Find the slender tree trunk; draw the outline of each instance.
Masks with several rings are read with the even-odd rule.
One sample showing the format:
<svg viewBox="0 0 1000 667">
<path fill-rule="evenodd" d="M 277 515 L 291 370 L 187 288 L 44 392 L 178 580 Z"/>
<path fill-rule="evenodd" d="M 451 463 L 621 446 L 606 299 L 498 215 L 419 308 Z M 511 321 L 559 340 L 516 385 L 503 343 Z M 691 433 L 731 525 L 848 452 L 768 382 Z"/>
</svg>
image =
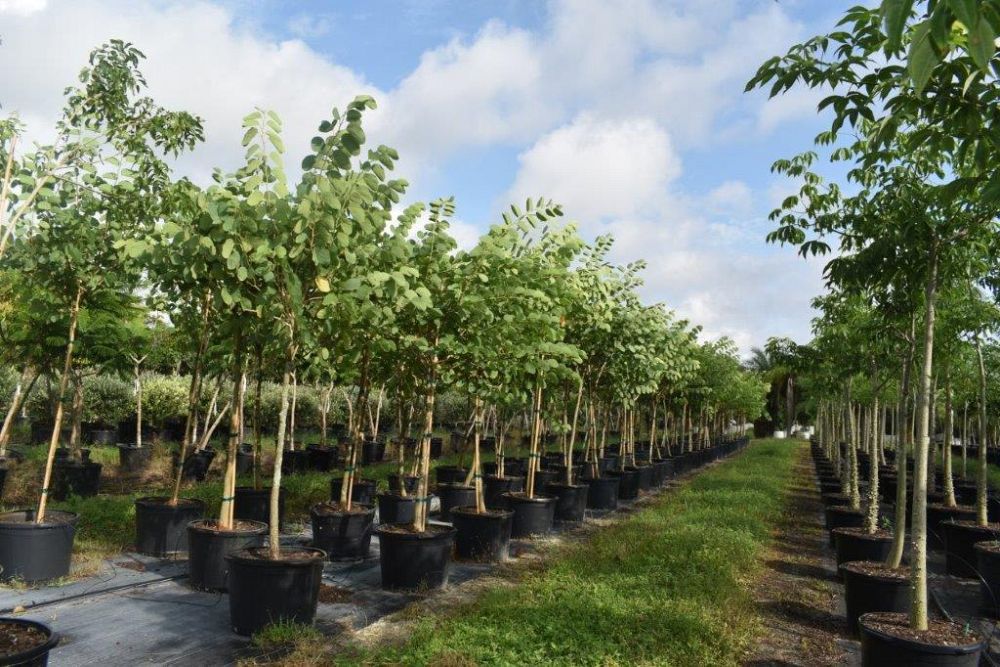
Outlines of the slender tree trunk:
<svg viewBox="0 0 1000 667">
<path fill-rule="evenodd" d="M 291 346 L 287 351 L 288 356 L 283 373 L 280 412 L 278 422 L 278 430 L 275 447 L 275 456 L 273 474 L 269 502 L 269 555 L 272 560 L 280 558 L 280 493 L 282 478 L 282 464 L 286 433 L 286 425 L 289 407 L 289 397 L 291 380 L 294 367 L 295 347 Z"/>
<path fill-rule="evenodd" d="M 539 448 L 541 417 L 542 389 L 539 382 L 535 388 L 533 400 L 533 407 L 531 417 L 531 424 L 530 447 L 527 478 L 526 483 L 526 493 L 528 498 L 534 498 L 536 472 L 538 468 L 538 461 L 540 457 Z"/>
<path fill-rule="evenodd" d="M 952 440 L 954 425 L 953 419 L 952 390 L 950 371 L 946 369 L 944 377 L 945 405 L 945 417 L 944 430 L 943 453 L 944 500 L 945 505 L 954 508 L 957 504 L 955 497 L 952 473 Z"/>
<path fill-rule="evenodd" d="M 879 504 L 879 460 L 876 452 L 877 448 L 879 421 L 879 400 L 876 394 L 869 412 L 870 416 L 871 447 L 872 453 L 869 458 L 869 487 L 867 497 L 867 506 L 865 522 L 866 533 L 873 534 L 878 530 Z"/>
<path fill-rule="evenodd" d="M 431 439 L 433 435 L 433 421 L 436 392 L 437 370 L 438 357 L 434 354 L 429 375 L 425 405 L 424 430 L 421 440 L 420 467 L 420 480 L 418 484 L 418 495 L 413 528 L 419 532 L 426 532 L 429 507 L 429 478 Z"/>
<path fill-rule="evenodd" d="M 55 453 L 59 441 L 64 409 L 64 402 L 67 386 L 72 369 L 73 353 L 83 291 L 83 287 L 78 287 L 70 313 L 70 321 L 62 375 L 60 379 L 55 419 L 46 459 L 41 491 L 35 519 L 36 525 L 44 522 L 47 502 L 51 480 Z"/>
<path fill-rule="evenodd" d="M 7 449 L 17 414 L 26 398 L 30 393 L 39 376 L 36 372 L 32 378 L 31 365 L 25 365 L 18 381 L 2 426 L 0 430 L 0 457 L 6 457 Z M 28 387 L 24 388 L 25 383 L 28 383 Z"/>
<path fill-rule="evenodd" d="M 980 403 L 979 417 L 981 437 L 978 449 L 977 501 L 976 505 L 978 526 L 988 526 L 987 498 L 988 480 L 987 445 L 987 421 L 986 417 L 987 395 L 987 380 L 980 339 L 977 334 L 975 344 L 978 364 Z"/>
<path fill-rule="evenodd" d="M 223 530 L 232 530 L 234 521 L 235 490 L 237 473 L 236 468 L 236 458 L 242 431 L 239 406 L 243 398 L 243 391 L 245 375 L 245 363 L 242 357 L 242 339 L 238 336 L 234 349 L 234 357 L 233 396 L 230 406 L 230 430 L 227 449 L 227 457 L 219 515 L 219 527 Z"/>
<path fill-rule="evenodd" d="M 925 291 L 925 310 L 923 356 L 918 385 L 916 418 L 917 428 L 917 440 L 915 450 L 912 520 L 911 553 L 912 560 L 911 571 L 911 600 L 910 623 L 913 630 L 926 631 L 928 626 L 926 493 L 927 493 L 928 452 L 930 443 L 929 424 L 930 396 L 933 362 L 934 333 L 937 290 L 937 247 L 935 242 L 931 249 L 928 265 L 928 276 Z"/>
</svg>

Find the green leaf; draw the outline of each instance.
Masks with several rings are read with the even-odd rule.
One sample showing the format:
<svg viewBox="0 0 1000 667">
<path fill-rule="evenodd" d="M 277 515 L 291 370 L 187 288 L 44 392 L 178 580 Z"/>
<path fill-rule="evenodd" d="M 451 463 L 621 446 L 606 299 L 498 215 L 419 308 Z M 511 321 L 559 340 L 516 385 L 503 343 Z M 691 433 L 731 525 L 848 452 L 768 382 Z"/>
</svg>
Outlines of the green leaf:
<svg viewBox="0 0 1000 667">
<path fill-rule="evenodd" d="M 888 41 L 890 48 L 895 49 L 899 48 L 906 21 L 909 15 L 912 4 L 912 0 L 883 0 L 880 9 L 880 13 L 885 24 Z"/>
<path fill-rule="evenodd" d="M 987 70 L 991 59 L 995 52 L 995 35 L 993 30 L 988 21 L 984 19 L 980 19 L 969 31 L 968 41 L 970 53 L 974 61 L 981 70 Z"/>
<path fill-rule="evenodd" d="M 930 21 L 923 21 L 914 28 L 909 55 L 908 70 L 914 86 L 918 93 L 922 91 L 932 76 L 934 68 L 941 61 L 930 39 Z"/>
<path fill-rule="evenodd" d="M 232 253 L 234 246 L 234 242 L 232 238 L 227 238 L 223 244 L 221 251 L 221 255 L 224 259 L 228 259 Z"/>
</svg>

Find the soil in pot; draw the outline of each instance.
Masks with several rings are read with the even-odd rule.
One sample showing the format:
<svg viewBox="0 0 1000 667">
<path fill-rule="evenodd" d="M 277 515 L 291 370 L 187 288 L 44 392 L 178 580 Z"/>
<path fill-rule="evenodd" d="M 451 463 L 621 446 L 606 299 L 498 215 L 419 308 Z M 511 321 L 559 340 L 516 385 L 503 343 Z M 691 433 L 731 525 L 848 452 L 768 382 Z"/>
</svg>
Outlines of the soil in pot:
<svg viewBox="0 0 1000 667">
<path fill-rule="evenodd" d="M 976 552 L 974 548 L 976 543 L 1000 539 L 1000 524 L 995 523 L 980 527 L 975 521 L 965 520 L 950 520 L 940 522 L 939 527 L 943 537 L 945 546 L 946 568 L 947 574 L 958 577 L 976 579 L 980 576 L 976 568 L 977 562 Z"/>
<path fill-rule="evenodd" d="M 927 631 L 915 631 L 910 628 L 908 614 L 884 612 L 874 612 L 863 615 L 859 620 L 861 637 L 862 661 L 863 666 L 888 665 L 939 665 L 949 667 L 977 667 L 985 643 L 979 636 L 968 630 L 964 624 L 935 619 L 929 620 Z"/>
<path fill-rule="evenodd" d="M 119 467 L 124 473 L 134 474 L 143 472 L 147 467 L 151 457 L 152 450 L 149 446 L 139 447 L 133 444 L 122 444 L 118 446 L 119 460 Z"/>
<path fill-rule="evenodd" d="M 583 521 L 588 498 L 589 486 L 584 484 L 569 485 L 558 483 L 551 483 L 546 486 L 546 493 L 556 499 L 556 504 L 554 514 L 554 520 L 558 522 L 578 523 Z"/>
<path fill-rule="evenodd" d="M 48 654 L 59 642 L 59 637 L 50 627 L 40 622 L 18 618 L 0 618 L 0 665 L 15 665 L 19 667 L 43 667 L 48 664 Z"/>
<path fill-rule="evenodd" d="M 352 493 L 352 504 L 357 504 L 374 506 L 377 489 L 377 480 L 366 478 L 360 479 L 355 477 Z M 343 481 L 342 475 L 338 474 L 331 478 L 330 483 L 330 501 L 334 503 L 339 503 Z"/>
<path fill-rule="evenodd" d="M 397 492 L 390 491 L 377 494 L 379 523 L 409 523 L 413 521 L 417 504 L 416 497 L 412 495 L 403 496 Z"/>
<path fill-rule="evenodd" d="M 246 549 L 262 546 L 268 527 L 264 522 L 236 520 L 231 530 L 221 530 L 216 519 L 192 521 L 188 526 L 189 564 L 189 580 L 193 588 L 211 591 L 223 591 L 227 590 L 229 565 L 226 558 L 229 554 Z"/>
<path fill-rule="evenodd" d="M 52 510 L 46 511 L 44 523 L 35 524 L 35 509 L 11 511 L 0 513 L 0 581 L 8 582 L 15 579 L 29 583 L 57 579 L 69 574 L 78 515 L 70 512 Z"/>
<path fill-rule="evenodd" d="M 839 571 L 844 582 L 847 624 L 852 635 L 857 636 L 859 632 L 858 619 L 864 614 L 871 612 L 891 612 L 908 613 L 910 606 L 909 569 L 905 567 L 894 569 L 889 568 L 879 561 L 853 561 L 839 565 Z"/>
<path fill-rule="evenodd" d="M 940 549 L 944 548 L 944 538 L 940 522 L 951 520 L 975 520 L 976 509 L 971 506 L 962 506 L 950 507 L 940 503 L 928 503 L 926 519 L 928 536 L 928 547 Z"/>
<path fill-rule="evenodd" d="M 604 476 L 604 477 L 588 479 L 587 507 L 596 510 L 613 510 L 617 508 L 619 493 L 620 478 L 613 476 Z"/>
<path fill-rule="evenodd" d="M 270 520 L 270 501 L 271 489 L 267 487 L 259 489 L 251 487 L 235 487 L 235 497 L 234 518 L 238 520 L 261 522 L 268 526 Z M 285 489 L 281 488 L 279 492 L 279 530 L 283 527 L 285 515 Z"/>
<path fill-rule="evenodd" d="M 509 556 L 509 547 L 513 522 L 513 512 L 506 510 L 487 510 L 482 513 L 477 513 L 474 507 L 459 507 L 452 510 L 452 522 L 456 530 L 455 541 L 455 554 L 458 559 L 484 562 L 499 562 L 507 560 Z"/>
<path fill-rule="evenodd" d="M 382 587 L 387 590 L 424 590 L 440 588 L 446 584 L 450 573 L 451 557 L 456 531 L 455 527 L 429 524 L 425 532 L 417 532 L 408 524 L 381 525 L 377 531 L 379 540 Z"/>
<path fill-rule="evenodd" d="M 871 561 L 882 562 L 887 558 L 892 545 L 893 533 L 888 530 L 879 530 L 872 534 L 867 533 L 863 527 L 842 527 L 832 530 L 835 542 L 837 566 L 852 561 Z"/>
<path fill-rule="evenodd" d="M 523 492 L 513 492 L 504 495 L 509 508 L 513 511 L 512 537 L 517 538 L 535 535 L 545 535 L 551 531 L 554 522 L 555 498 L 540 496 L 530 498 Z"/>
<path fill-rule="evenodd" d="M 374 519 L 374 507 L 354 503 L 349 511 L 342 508 L 339 503 L 327 502 L 314 505 L 310 511 L 313 534 L 313 546 L 327 552 L 331 561 L 358 560 L 368 558 Z"/>
<path fill-rule="evenodd" d="M 441 521 L 446 522 L 451 522 L 450 512 L 452 508 L 475 505 L 475 487 L 457 483 L 442 483 L 437 485 L 435 493 L 439 498 L 440 502 L 440 509 L 439 516 Z"/>
<path fill-rule="evenodd" d="M 205 510 L 205 503 L 196 499 L 180 499 L 176 505 L 169 505 L 169 497 L 146 497 L 135 500 L 136 526 L 136 550 L 141 554 L 160 557 L 188 553 L 188 536 L 187 525 L 192 521 L 202 518 Z"/>
<path fill-rule="evenodd" d="M 977 542 L 974 547 L 976 554 L 976 568 L 981 578 L 980 583 L 980 610 L 990 618 L 1000 618 L 1000 541 Z"/>
<path fill-rule="evenodd" d="M 322 550 L 298 547 L 294 548 L 282 548 L 279 560 L 270 560 L 267 548 L 253 548 L 229 554 L 227 558 L 229 565 L 228 587 L 232 628 L 237 634 L 248 636 L 270 624 L 283 621 L 310 625 L 313 621 L 316 610 L 324 562 L 327 556 Z"/>
<path fill-rule="evenodd" d="M 506 504 L 503 496 L 505 493 L 523 491 L 524 478 L 509 476 L 500 478 L 494 475 L 489 475 L 484 478 L 484 500 L 485 504 L 488 509 L 506 509 Z"/>
</svg>

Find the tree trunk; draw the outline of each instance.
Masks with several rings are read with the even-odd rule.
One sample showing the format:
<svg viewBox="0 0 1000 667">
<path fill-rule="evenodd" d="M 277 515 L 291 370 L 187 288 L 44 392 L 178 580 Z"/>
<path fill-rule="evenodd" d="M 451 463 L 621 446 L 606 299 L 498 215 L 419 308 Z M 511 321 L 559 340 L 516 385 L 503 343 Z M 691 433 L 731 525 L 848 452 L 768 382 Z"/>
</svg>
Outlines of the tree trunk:
<svg viewBox="0 0 1000 667">
<path fill-rule="evenodd" d="M 950 371 L 946 369 L 944 377 L 945 405 L 945 415 L 943 453 L 944 501 L 948 507 L 955 507 L 957 503 L 955 497 L 952 475 L 952 437 L 954 428 L 952 398 L 952 389 Z"/>
<path fill-rule="evenodd" d="M 288 351 L 289 357 L 286 361 L 282 379 L 282 389 L 280 411 L 278 422 L 278 430 L 275 447 L 275 456 L 272 483 L 269 502 L 269 555 L 271 559 L 278 559 L 280 555 L 280 534 L 279 530 L 280 514 L 280 491 L 282 479 L 282 463 L 286 432 L 286 423 L 289 407 L 289 390 L 294 364 L 295 348 L 291 347 Z"/>
<path fill-rule="evenodd" d="M 978 335 L 975 340 L 978 364 L 980 403 L 979 417 L 981 436 L 978 451 L 977 500 L 976 506 L 978 526 L 988 526 L 987 498 L 988 473 L 987 452 L 987 421 L 986 417 L 987 395 L 987 380 L 980 339 Z"/>
<path fill-rule="evenodd" d="M 6 457 L 7 448 L 17 414 L 26 398 L 30 393 L 39 376 L 36 372 L 32 378 L 30 365 L 25 365 L 18 381 L 2 426 L 0 429 L 0 457 Z M 28 383 L 28 388 L 23 388 L 26 382 Z M 27 380 L 31 376 L 30 382 Z"/>
<path fill-rule="evenodd" d="M 36 525 L 44 522 L 46 508 L 55 454 L 59 441 L 64 409 L 63 404 L 72 367 L 73 353 L 80 310 L 80 305 L 83 294 L 83 287 L 78 287 L 70 313 L 70 321 L 62 375 L 60 379 L 55 419 L 46 459 L 41 491 L 35 519 Z"/>
<path fill-rule="evenodd" d="M 911 600 L 910 623 L 913 630 L 924 631 L 928 629 L 927 570 L 927 538 L 926 505 L 929 437 L 929 411 L 933 361 L 935 310 L 937 291 L 937 247 L 935 242 L 931 248 L 928 264 L 928 275 L 925 291 L 925 313 L 923 349 L 924 353 L 918 384 L 916 417 L 917 439 L 915 450 L 914 478 L 912 508 L 911 563 Z"/>
</svg>

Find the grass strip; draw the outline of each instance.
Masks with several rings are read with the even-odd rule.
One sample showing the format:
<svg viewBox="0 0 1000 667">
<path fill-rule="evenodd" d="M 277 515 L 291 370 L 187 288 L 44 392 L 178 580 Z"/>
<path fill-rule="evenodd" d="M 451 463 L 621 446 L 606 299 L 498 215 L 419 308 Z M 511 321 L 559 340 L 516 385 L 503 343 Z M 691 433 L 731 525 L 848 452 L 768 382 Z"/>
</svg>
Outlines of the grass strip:
<svg viewBox="0 0 1000 667">
<path fill-rule="evenodd" d="M 403 646 L 350 653 L 342 649 L 329 658 L 333 664 L 480 665 L 710 665 L 735 664 L 754 636 L 758 619 L 747 584 L 760 568 L 760 556 L 782 514 L 797 452 L 807 445 L 799 441 L 760 440 L 742 454 L 703 473 L 654 504 L 556 555 L 545 569 L 528 574 L 518 587 L 492 587 L 475 601 L 448 612 L 418 621 L 408 641 Z"/>
</svg>

